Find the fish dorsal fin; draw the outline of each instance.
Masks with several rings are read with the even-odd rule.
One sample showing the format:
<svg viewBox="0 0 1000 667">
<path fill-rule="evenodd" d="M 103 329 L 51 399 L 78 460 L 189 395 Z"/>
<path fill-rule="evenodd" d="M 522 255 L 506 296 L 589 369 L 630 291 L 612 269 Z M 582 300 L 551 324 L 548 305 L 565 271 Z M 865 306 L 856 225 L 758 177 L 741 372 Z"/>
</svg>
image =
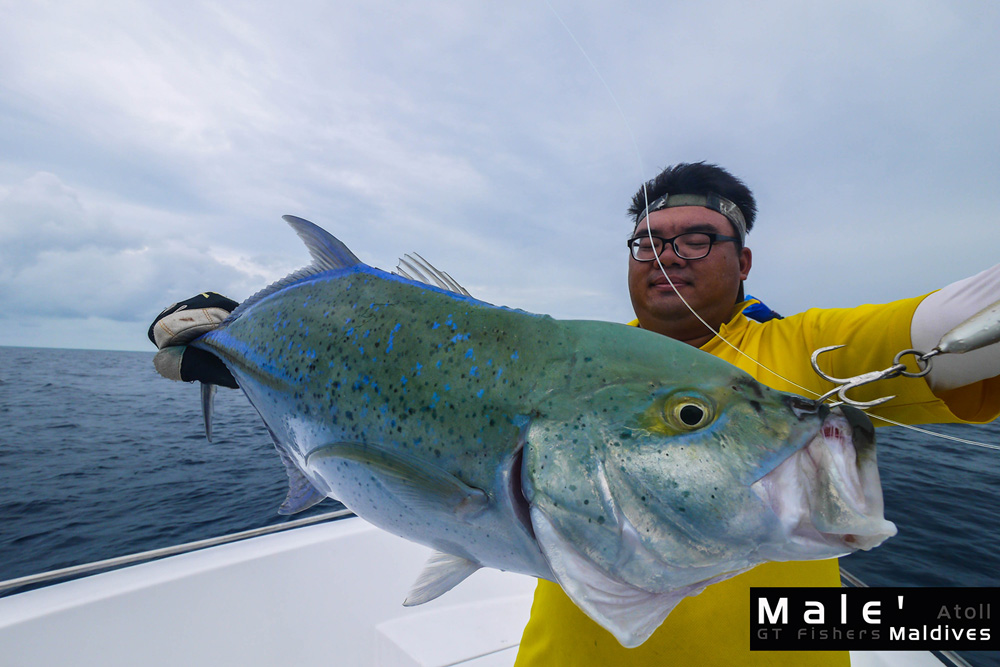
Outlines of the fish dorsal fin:
<svg viewBox="0 0 1000 667">
<path fill-rule="evenodd" d="M 306 245 L 313 259 L 312 264 L 294 272 L 259 291 L 241 303 L 222 324 L 227 324 L 238 318 L 246 309 L 267 297 L 296 282 L 322 272 L 346 268 L 362 263 L 340 240 L 313 223 L 296 216 L 286 215 L 282 218 L 293 228 Z"/>
<path fill-rule="evenodd" d="M 434 552 L 427 561 L 423 570 L 415 582 L 403 605 L 408 607 L 423 604 L 438 597 L 451 589 L 480 568 L 480 564 L 465 558 L 442 552 Z"/>
<path fill-rule="evenodd" d="M 471 294 L 447 273 L 439 270 L 414 251 L 413 255 L 406 254 L 398 260 L 395 273 L 412 281 L 419 282 L 459 294 L 471 297 Z"/>
</svg>

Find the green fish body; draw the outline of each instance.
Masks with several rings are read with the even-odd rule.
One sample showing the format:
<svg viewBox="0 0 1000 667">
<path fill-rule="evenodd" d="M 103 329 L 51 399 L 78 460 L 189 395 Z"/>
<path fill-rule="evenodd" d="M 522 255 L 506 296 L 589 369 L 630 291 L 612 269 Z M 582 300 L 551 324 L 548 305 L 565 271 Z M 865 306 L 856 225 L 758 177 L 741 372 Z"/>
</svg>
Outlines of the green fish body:
<svg viewBox="0 0 1000 667">
<path fill-rule="evenodd" d="M 309 247 L 315 263 L 252 297 L 222 325 L 193 343 L 222 359 L 265 422 L 289 473 L 291 489 L 281 511 L 296 512 L 330 495 L 375 525 L 438 550 L 406 602 L 417 605 L 445 592 L 482 565 L 558 581 L 580 607 L 630 647 L 642 643 L 682 598 L 767 560 L 827 558 L 874 546 L 896 531 L 884 518 L 870 423 L 856 411 L 843 413 L 764 387 L 735 367 L 682 343 L 632 327 L 595 321 L 564 321 L 492 305 L 365 266 L 338 240 L 303 219 L 287 218 Z M 803 463 L 821 461 L 815 471 Z"/>
</svg>

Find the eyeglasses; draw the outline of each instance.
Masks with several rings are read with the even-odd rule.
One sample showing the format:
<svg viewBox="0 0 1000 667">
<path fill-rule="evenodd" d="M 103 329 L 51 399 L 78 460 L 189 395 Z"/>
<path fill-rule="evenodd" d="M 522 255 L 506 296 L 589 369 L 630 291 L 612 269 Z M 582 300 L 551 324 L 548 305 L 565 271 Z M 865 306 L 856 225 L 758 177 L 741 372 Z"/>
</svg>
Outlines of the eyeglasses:
<svg viewBox="0 0 1000 667">
<path fill-rule="evenodd" d="M 627 242 L 632 256 L 636 261 L 647 262 L 653 261 L 660 256 L 668 244 L 672 246 L 674 252 L 680 259 L 695 260 L 707 257 L 714 243 L 727 241 L 738 242 L 739 238 L 715 233 L 697 232 L 688 232 L 669 239 L 645 234 L 631 238 Z"/>
</svg>

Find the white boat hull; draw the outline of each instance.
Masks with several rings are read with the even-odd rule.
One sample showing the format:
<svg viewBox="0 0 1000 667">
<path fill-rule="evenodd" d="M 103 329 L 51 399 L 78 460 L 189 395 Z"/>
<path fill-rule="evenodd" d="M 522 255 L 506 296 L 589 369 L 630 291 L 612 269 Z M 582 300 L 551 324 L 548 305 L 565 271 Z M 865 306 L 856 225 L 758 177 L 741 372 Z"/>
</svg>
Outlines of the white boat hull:
<svg viewBox="0 0 1000 667">
<path fill-rule="evenodd" d="M 483 569 L 438 600 L 408 609 L 401 604 L 429 554 L 429 549 L 385 533 L 356 518 L 304 527 L 142 564 L 0 599 L 0 665 L 129 665 L 328 665 L 398 667 L 461 665 L 469 667 L 508 667 L 513 664 L 521 634 L 529 613 L 535 580 L 525 576 Z M 929 653 L 854 653 L 854 667 L 942 665 Z"/>
</svg>

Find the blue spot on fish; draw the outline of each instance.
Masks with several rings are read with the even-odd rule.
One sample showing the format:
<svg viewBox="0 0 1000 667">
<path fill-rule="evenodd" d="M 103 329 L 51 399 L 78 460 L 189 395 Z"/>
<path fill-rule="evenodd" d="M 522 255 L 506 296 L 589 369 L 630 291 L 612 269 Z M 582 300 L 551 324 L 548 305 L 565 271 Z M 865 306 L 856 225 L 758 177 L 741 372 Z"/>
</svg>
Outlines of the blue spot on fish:
<svg viewBox="0 0 1000 667">
<path fill-rule="evenodd" d="M 388 345 L 386 349 L 387 352 L 392 350 L 393 348 L 394 334 L 401 328 L 401 324 L 397 323 L 390 333 Z"/>
</svg>

